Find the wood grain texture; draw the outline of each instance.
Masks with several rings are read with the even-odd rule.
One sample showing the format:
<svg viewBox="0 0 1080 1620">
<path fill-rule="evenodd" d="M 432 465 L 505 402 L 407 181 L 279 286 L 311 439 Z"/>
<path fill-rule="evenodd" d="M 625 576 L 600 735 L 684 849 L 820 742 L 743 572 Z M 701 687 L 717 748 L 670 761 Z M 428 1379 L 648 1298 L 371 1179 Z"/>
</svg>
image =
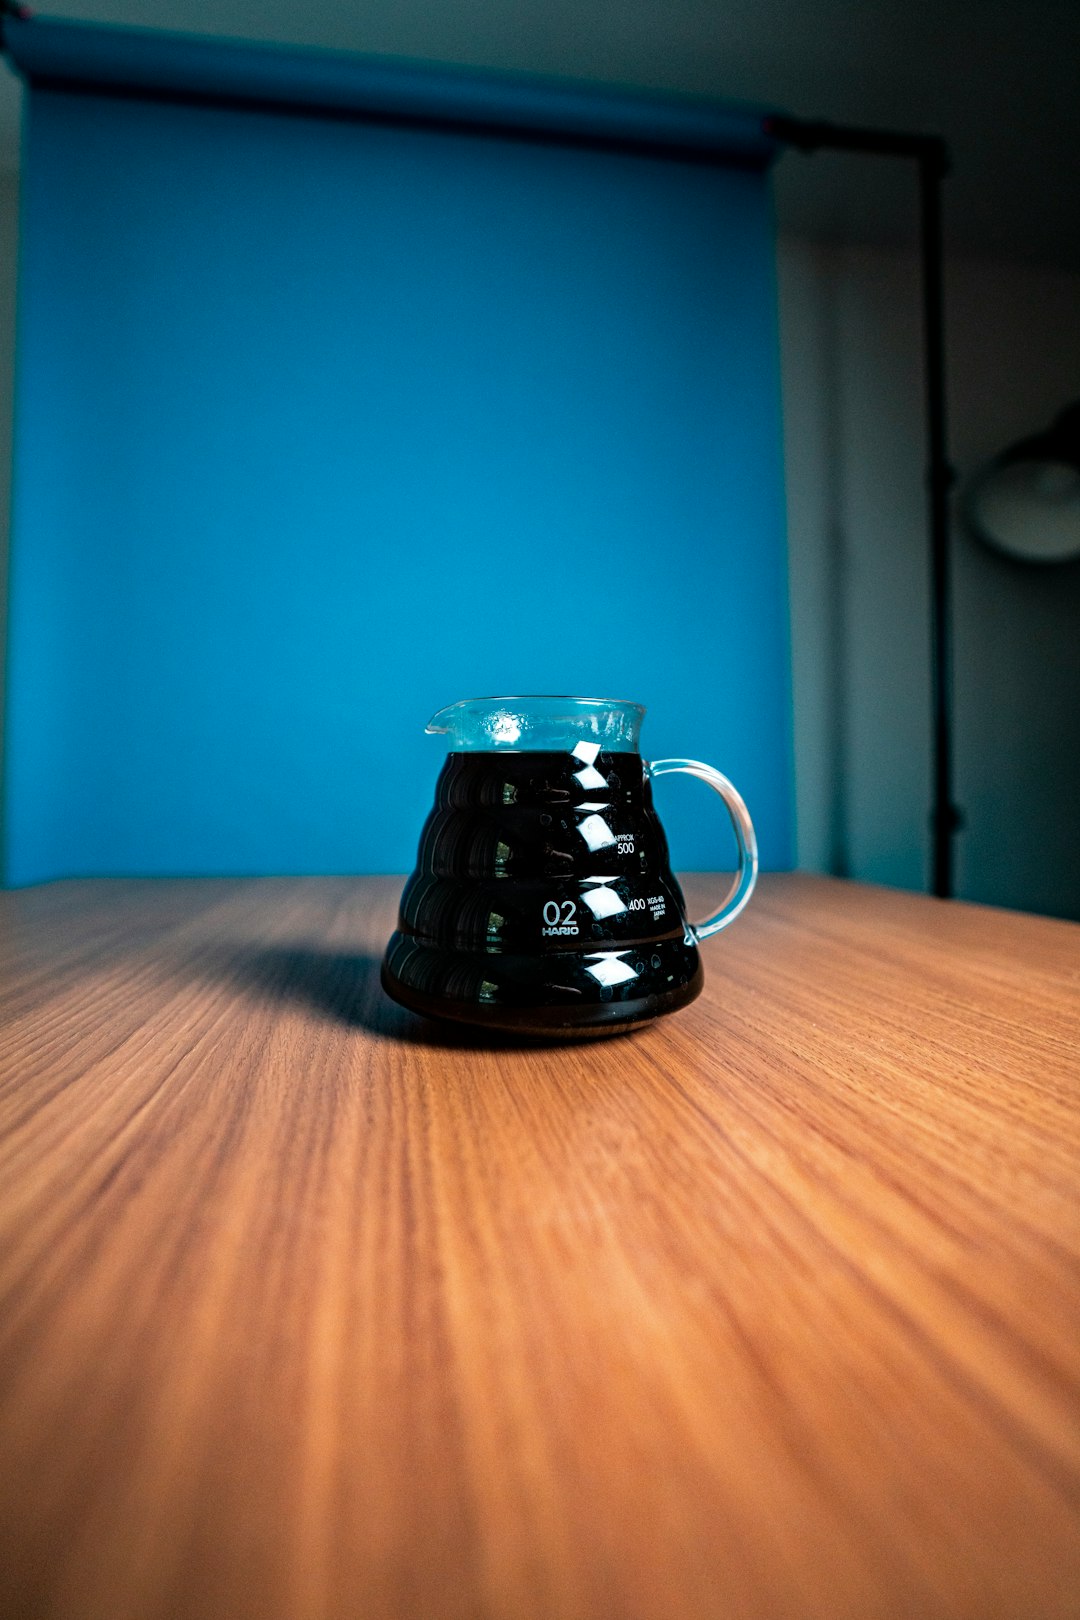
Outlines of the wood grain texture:
<svg viewBox="0 0 1080 1620">
<path fill-rule="evenodd" d="M 705 947 L 708 988 L 699 1003 L 628 1038 L 566 1047 L 487 1046 L 424 1026 L 382 998 L 376 968 L 398 889 L 393 879 L 63 884 L 0 896 L 3 1026 L 0 1080 L 0 1611 L 6 1620 L 342 1620 L 679 1620 L 796 1617 L 1054 1617 L 1080 1614 L 1080 928 L 806 877 L 771 877 L 739 925 Z"/>
</svg>

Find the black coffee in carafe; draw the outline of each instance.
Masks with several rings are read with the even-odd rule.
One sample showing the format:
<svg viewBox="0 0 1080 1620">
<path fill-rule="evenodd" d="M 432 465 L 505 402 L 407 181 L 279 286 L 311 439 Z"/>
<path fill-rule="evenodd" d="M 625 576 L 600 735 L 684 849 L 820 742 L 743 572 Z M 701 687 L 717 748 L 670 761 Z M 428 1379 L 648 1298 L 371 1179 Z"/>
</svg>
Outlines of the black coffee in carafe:
<svg viewBox="0 0 1080 1620">
<path fill-rule="evenodd" d="M 697 938 L 726 924 L 748 899 L 756 868 L 753 832 L 741 800 L 719 774 L 692 761 L 664 761 L 649 767 L 636 749 L 643 710 L 637 705 L 581 698 L 475 699 L 440 712 L 429 726 L 460 743 L 448 756 L 437 783 L 435 805 L 421 836 L 417 868 L 408 881 L 383 967 L 383 986 L 393 998 L 418 1013 L 518 1032 L 577 1035 L 613 1032 L 683 1006 L 699 993 L 703 981 Z M 703 775 L 725 795 L 740 844 L 740 878 L 720 915 L 696 930 L 686 922 L 683 896 L 670 867 L 666 840 L 653 806 L 650 778 L 676 768 Z"/>
</svg>

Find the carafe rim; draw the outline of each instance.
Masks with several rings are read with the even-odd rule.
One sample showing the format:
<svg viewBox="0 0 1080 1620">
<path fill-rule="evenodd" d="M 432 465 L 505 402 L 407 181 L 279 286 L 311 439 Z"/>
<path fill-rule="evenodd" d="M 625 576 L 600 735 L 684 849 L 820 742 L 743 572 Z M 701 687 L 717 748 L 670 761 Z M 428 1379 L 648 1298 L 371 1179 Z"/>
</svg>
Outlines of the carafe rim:
<svg viewBox="0 0 1080 1620">
<path fill-rule="evenodd" d="M 451 712 L 479 704 L 520 705 L 546 703 L 572 704 L 583 707 L 618 709 L 631 709 L 644 716 L 647 711 L 646 706 L 633 700 L 618 698 L 605 698 L 558 693 L 532 693 L 528 694 L 501 694 L 479 695 L 456 700 L 440 708 L 429 721 L 425 729 L 429 733 L 443 732 L 446 728 L 434 725 L 434 721 Z"/>
<path fill-rule="evenodd" d="M 438 710 L 427 723 L 426 733 L 449 737 L 459 750 L 500 749 L 589 751 L 598 752 L 603 748 L 637 752 L 640 728 L 646 713 L 645 706 L 631 700 L 549 693 L 462 698 Z"/>
</svg>

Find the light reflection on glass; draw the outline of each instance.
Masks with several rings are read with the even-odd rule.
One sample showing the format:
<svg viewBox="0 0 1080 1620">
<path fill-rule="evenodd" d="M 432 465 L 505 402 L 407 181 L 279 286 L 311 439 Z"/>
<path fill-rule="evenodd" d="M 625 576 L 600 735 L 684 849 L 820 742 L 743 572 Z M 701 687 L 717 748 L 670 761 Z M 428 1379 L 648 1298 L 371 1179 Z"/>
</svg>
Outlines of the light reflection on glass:
<svg viewBox="0 0 1080 1620">
<path fill-rule="evenodd" d="M 574 778 L 583 790 L 593 790 L 607 787 L 607 783 L 604 777 L 593 766 L 589 765 L 574 773 Z"/>
<path fill-rule="evenodd" d="M 615 890 L 605 884 L 582 892 L 582 899 L 597 920 L 621 914 L 627 910 L 627 906 Z"/>
<path fill-rule="evenodd" d="M 628 982 L 637 978 L 639 973 L 626 961 L 621 958 L 632 953 L 606 953 L 591 961 L 585 960 L 586 971 L 602 986 L 607 987 Z"/>
<path fill-rule="evenodd" d="M 492 740 L 496 743 L 511 745 L 519 739 L 521 735 L 522 728 L 518 717 L 509 711 L 504 710 L 496 713 L 490 719 L 490 733 Z"/>
<path fill-rule="evenodd" d="M 573 773 L 575 779 L 583 790 L 587 790 L 607 787 L 607 781 L 595 767 L 595 761 L 600 751 L 599 744 L 579 740 L 572 751 L 572 757 L 582 760 L 582 769 Z"/>
<path fill-rule="evenodd" d="M 577 830 L 586 843 L 591 852 L 606 848 L 616 843 L 616 838 L 605 820 L 598 814 L 591 814 L 580 823 Z"/>
</svg>

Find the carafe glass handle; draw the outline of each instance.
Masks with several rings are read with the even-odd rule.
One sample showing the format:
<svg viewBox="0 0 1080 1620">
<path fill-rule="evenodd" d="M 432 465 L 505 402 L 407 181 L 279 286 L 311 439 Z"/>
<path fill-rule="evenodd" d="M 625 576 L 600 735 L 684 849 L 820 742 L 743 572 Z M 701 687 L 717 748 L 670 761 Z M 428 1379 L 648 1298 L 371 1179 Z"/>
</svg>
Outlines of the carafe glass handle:
<svg viewBox="0 0 1080 1620">
<path fill-rule="evenodd" d="M 680 771 L 699 778 L 713 788 L 723 799 L 731 820 L 738 848 L 739 864 L 731 889 L 719 909 L 701 923 L 688 925 L 698 942 L 727 927 L 743 910 L 750 898 L 756 883 L 758 870 L 758 854 L 756 836 L 746 805 L 733 784 L 717 770 L 701 762 L 689 759 L 666 759 L 645 764 L 651 778 Z"/>
</svg>

